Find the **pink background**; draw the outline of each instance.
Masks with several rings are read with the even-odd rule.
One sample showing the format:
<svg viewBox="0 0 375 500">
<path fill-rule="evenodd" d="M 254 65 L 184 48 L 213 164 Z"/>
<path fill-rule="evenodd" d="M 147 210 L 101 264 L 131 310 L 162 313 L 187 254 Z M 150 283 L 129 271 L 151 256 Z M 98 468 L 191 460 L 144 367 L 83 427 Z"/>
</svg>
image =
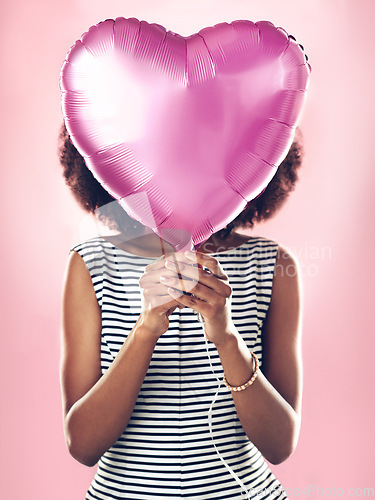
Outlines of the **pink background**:
<svg viewBox="0 0 375 500">
<path fill-rule="evenodd" d="M 373 1 L 325 0 L 239 0 L 133 1 L 66 0 L 62 2 L 20 0 L 1 4 L 1 126 L 2 282 L 1 290 L 2 324 L 0 395 L 0 497 L 7 500 L 82 500 L 94 471 L 76 463 L 66 450 L 63 437 L 59 382 L 59 348 L 60 300 L 63 275 L 70 246 L 81 238 L 80 228 L 84 215 L 72 199 L 61 178 L 56 153 L 56 138 L 61 120 L 58 80 L 61 64 L 69 47 L 90 26 L 103 19 L 120 16 L 135 17 L 160 24 L 186 36 L 207 25 L 244 18 L 255 21 L 265 19 L 283 27 L 305 46 L 313 68 L 311 87 L 301 126 L 305 137 L 306 158 L 299 185 L 284 209 L 273 221 L 257 228 L 255 233 L 273 238 L 292 249 L 301 262 L 304 288 L 304 391 L 303 422 L 298 449 L 288 461 L 274 469 L 291 496 L 344 496 L 350 487 L 354 496 L 370 496 L 364 488 L 375 487 L 373 467 L 374 431 L 373 351 L 375 346 L 372 314 L 374 233 L 373 229 L 374 137 L 374 29 L 375 5 Z"/>
</svg>

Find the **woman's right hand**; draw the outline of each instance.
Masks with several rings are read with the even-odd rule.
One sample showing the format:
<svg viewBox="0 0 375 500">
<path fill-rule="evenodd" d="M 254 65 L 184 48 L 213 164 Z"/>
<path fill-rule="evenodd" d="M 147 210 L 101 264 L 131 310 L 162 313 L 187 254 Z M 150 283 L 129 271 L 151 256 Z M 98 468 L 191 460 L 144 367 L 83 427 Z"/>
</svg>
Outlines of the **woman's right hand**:
<svg viewBox="0 0 375 500">
<path fill-rule="evenodd" d="M 162 257 L 146 267 L 144 273 L 139 281 L 142 295 L 142 311 L 139 320 L 139 324 L 143 326 L 150 335 L 157 340 L 160 336 L 168 330 L 169 324 L 169 316 L 177 307 L 181 308 L 185 307 L 175 300 L 171 299 L 171 295 L 167 291 L 169 286 L 162 283 L 160 278 L 168 273 L 165 267 L 166 259 L 171 260 L 171 254 L 166 257 Z"/>
</svg>

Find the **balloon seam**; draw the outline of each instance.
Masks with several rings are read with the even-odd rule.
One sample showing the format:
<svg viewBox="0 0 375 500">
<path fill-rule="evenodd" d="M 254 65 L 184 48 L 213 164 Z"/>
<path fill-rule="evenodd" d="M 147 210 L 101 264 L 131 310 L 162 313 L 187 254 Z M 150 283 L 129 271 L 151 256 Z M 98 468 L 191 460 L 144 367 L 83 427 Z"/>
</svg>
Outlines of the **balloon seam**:
<svg viewBox="0 0 375 500">
<path fill-rule="evenodd" d="M 184 79 L 184 85 L 187 86 L 188 84 L 188 55 L 187 42 L 187 38 L 184 38 L 185 46 L 185 62 Z"/>
<path fill-rule="evenodd" d="M 210 60 L 211 62 L 211 66 L 213 70 L 213 74 L 216 75 L 216 67 L 214 59 L 212 54 L 209 48 L 208 47 L 206 42 L 203 36 L 199 33 L 198 34 L 198 35 L 202 40 L 204 44 L 209 55 Z"/>
<path fill-rule="evenodd" d="M 289 128 L 291 129 L 295 129 L 296 127 L 295 125 L 291 125 L 283 121 L 279 120 L 275 119 L 277 118 L 270 117 L 269 120 L 270 121 L 284 125 Z"/>
</svg>

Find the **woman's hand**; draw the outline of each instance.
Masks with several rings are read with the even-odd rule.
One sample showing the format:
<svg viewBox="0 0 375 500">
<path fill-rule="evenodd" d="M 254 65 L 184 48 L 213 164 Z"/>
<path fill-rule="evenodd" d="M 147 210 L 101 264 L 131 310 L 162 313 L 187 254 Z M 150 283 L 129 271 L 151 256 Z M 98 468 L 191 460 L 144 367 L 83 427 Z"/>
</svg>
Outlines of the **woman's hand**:
<svg viewBox="0 0 375 500">
<path fill-rule="evenodd" d="M 160 279 L 161 275 L 165 272 L 165 267 L 166 257 L 157 260 L 145 268 L 145 272 L 139 280 L 142 296 L 142 311 L 139 319 L 138 324 L 143 326 L 148 333 L 157 340 L 162 334 L 166 332 L 169 326 L 169 315 L 178 307 L 183 308 L 184 306 L 174 299 L 168 292 L 168 288 Z"/>
<path fill-rule="evenodd" d="M 201 314 L 204 320 L 204 325 L 207 339 L 217 345 L 222 344 L 231 337 L 235 330 L 231 318 L 231 308 L 230 299 L 232 290 L 228 282 L 228 278 L 223 271 L 218 261 L 209 255 L 197 252 L 174 253 L 165 259 L 165 271 L 159 275 L 160 282 L 167 285 L 167 293 L 181 306 L 186 306 Z"/>
</svg>

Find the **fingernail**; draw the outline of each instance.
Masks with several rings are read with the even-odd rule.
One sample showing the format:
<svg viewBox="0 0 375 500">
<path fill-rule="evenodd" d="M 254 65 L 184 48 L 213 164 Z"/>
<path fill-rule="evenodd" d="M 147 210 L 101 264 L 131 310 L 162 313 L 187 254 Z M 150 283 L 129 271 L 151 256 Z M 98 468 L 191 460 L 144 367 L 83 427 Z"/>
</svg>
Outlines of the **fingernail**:
<svg viewBox="0 0 375 500">
<path fill-rule="evenodd" d="M 186 252 L 185 250 L 185 255 L 186 257 L 191 259 L 195 258 L 194 252 L 187 250 Z"/>
<path fill-rule="evenodd" d="M 160 281 L 165 283 L 171 281 L 171 278 L 167 276 L 162 275 L 161 277 L 160 275 Z"/>
</svg>

